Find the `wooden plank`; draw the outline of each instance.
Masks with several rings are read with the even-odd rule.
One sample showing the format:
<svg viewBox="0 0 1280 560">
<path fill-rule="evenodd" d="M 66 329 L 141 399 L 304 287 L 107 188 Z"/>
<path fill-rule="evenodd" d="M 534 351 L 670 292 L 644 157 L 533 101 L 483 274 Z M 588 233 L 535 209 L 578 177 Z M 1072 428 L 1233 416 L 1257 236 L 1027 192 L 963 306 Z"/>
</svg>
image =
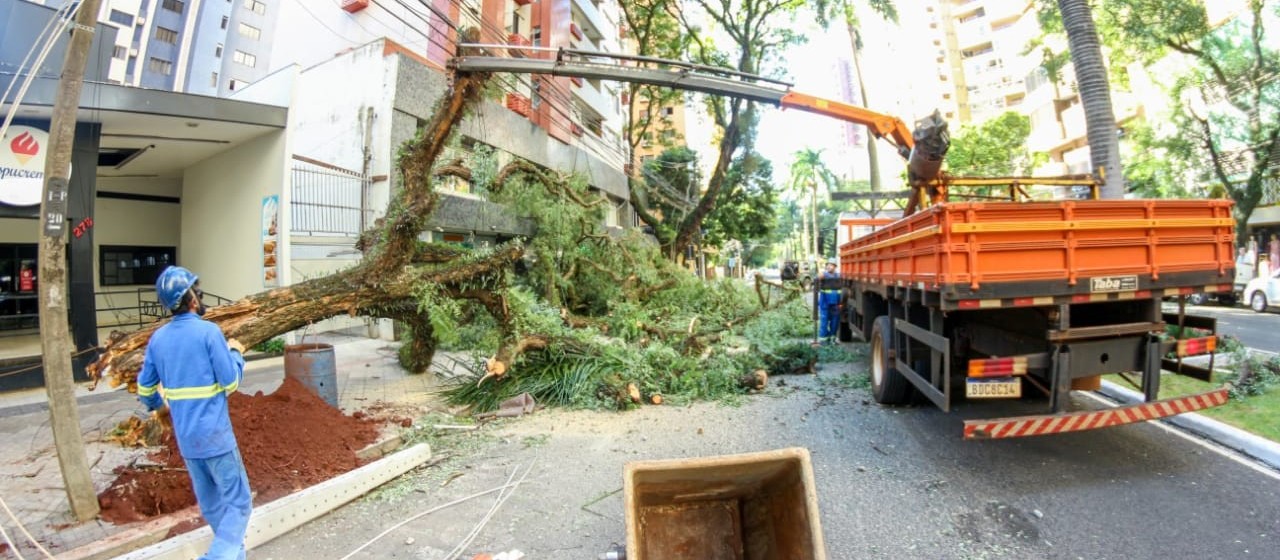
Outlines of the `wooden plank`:
<svg viewBox="0 0 1280 560">
<path fill-rule="evenodd" d="M 429 444 L 422 443 L 324 482 L 256 508 L 251 516 L 246 537 L 246 548 L 252 549 L 309 522 L 424 463 L 431 459 L 432 453 Z M 206 551 L 212 538 L 212 531 L 207 526 L 120 557 L 121 560 L 194 560 Z"/>
<path fill-rule="evenodd" d="M 398 435 L 394 435 L 370 445 L 361 450 L 356 453 L 357 458 L 361 461 L 370 461 L 379 459 L 398 448 L 403 444 L 403 439 Z"/>
</svg>

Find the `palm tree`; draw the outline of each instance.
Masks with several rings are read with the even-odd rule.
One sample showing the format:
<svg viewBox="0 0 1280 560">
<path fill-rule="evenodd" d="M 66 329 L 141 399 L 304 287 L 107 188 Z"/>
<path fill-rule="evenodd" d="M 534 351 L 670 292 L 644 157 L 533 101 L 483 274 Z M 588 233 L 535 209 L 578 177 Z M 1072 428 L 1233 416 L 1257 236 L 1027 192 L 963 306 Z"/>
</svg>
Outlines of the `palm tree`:
<svg viewBox="0 0 1280 560">
<path fill-rule="evenodd" d="M 1093 20 L 1089 0 L 1057 0 L 1068 41 L 1087 126 L 1087 137 L 1093 169 L 1101 168 L 1105 174 L 1105 181 L 1100 192 L 1103 198 L 1123 198 L 1125 189 L 1119 153 L 1119 142 L 1117 136 L 1117 128 L 1112 105 L 1107 70 L 1103 60 L 1099 38 Z"/>
<path fill-rule="evenodd" d="M 844 20 L 852 51 L 852 60 L 860 94 L 862 106 L 870 106 L 862 72 L 861 55 L 863 44 L 860 28 L 861 24 L 853 0 L 816 0 L 815 6 L 820 24 L 826 27 L 834 15 Z M 869 179 L 872 192 L 882 191 L 876 138 L 868 138 L 867 146 L 869 165 Z M 893 0 L 868 0 L 870 7 L 884 19 L 897 24 L 898 14 Z"/>
<path fill-rule="evenodd" d="M 802 216 L 802 224 L 801 243 L 805 251 L 811 251 L 809 256 L 814 257 L 820 254 L 818 246 L 818 221 L 817 217 L 819 185 L 823 185 L 825 192 L 838 187 L 838 180 L 822 160 L 821 150 L 806 148 L 795 153 L 794 160 L 791 166 L 789 185 L 790 189 L 800 195 L 801 200 L 806 193 L 810 197 L 808 216 Z"/>
</svg>

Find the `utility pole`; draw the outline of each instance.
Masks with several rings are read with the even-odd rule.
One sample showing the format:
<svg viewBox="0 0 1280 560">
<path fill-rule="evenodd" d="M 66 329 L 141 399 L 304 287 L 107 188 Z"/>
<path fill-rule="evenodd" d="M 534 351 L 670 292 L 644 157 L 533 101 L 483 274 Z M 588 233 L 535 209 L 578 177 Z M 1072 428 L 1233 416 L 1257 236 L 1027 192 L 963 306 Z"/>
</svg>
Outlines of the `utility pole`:
<svg viewBox="0 0 1280 560">
<path fill-rule="evenodd" d="M 67 214 L 70 168 L 78 109 L 86 66 L 97 20 L 100 0 L 83 0 L 78 12 L 66 56 L 52 114 L 49 137 L 49 155 L 46 160 L 40 223 L 39 275 L 40 329 L 43 354 L 43 368 L 53 434 L 60 467 L 72 513 L 80 521 L 91 519 L 99 513 L 99 506 L 90 475 L 75 397 L 71 358 L 73 348 L 68 325 L 69 295 L 66 260 Z M 91 168 L 77 170 L 81 173 L 94 173 Z"/>
</svg>

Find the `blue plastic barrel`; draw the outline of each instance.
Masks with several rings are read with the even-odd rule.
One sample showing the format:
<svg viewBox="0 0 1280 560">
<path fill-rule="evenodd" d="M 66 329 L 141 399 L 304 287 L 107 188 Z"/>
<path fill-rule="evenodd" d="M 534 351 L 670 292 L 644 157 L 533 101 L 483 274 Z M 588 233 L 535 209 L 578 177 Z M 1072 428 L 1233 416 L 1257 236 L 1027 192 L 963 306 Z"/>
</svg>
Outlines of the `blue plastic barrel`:
<svg viewBox="0 0 1280 560">
<path fill-rule="evenodd" d="M 285 346 L 284 353 L 285 376 L 295 378 L 333 407 L 338 408 L 335 355 L 333 345 L 324 343 L 305 343 Z"/>
</svg>

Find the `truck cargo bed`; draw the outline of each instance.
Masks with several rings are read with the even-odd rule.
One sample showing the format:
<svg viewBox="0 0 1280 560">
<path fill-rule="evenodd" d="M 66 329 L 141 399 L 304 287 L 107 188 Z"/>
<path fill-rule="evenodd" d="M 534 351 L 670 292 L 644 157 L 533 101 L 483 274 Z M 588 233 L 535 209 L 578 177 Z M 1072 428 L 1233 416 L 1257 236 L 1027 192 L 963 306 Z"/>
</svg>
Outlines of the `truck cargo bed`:
<svg viewBox="0 0 1280 560">
<path fill-rule="evenodd" d="M 1182 292 L 1230 290 L 1234 272 L 1234 222 L 1230 200 L 1080 200 L 1051 202 L 945 203 L 923 210 L 840 247 L 842 277 L 870 289 L 911 289 L 933 294 L 944 309 L 1000 306 L 1003 298 L 1031 299 L 1037 304 L 1108 299 L 1170 295 Z"/>
</svg>

